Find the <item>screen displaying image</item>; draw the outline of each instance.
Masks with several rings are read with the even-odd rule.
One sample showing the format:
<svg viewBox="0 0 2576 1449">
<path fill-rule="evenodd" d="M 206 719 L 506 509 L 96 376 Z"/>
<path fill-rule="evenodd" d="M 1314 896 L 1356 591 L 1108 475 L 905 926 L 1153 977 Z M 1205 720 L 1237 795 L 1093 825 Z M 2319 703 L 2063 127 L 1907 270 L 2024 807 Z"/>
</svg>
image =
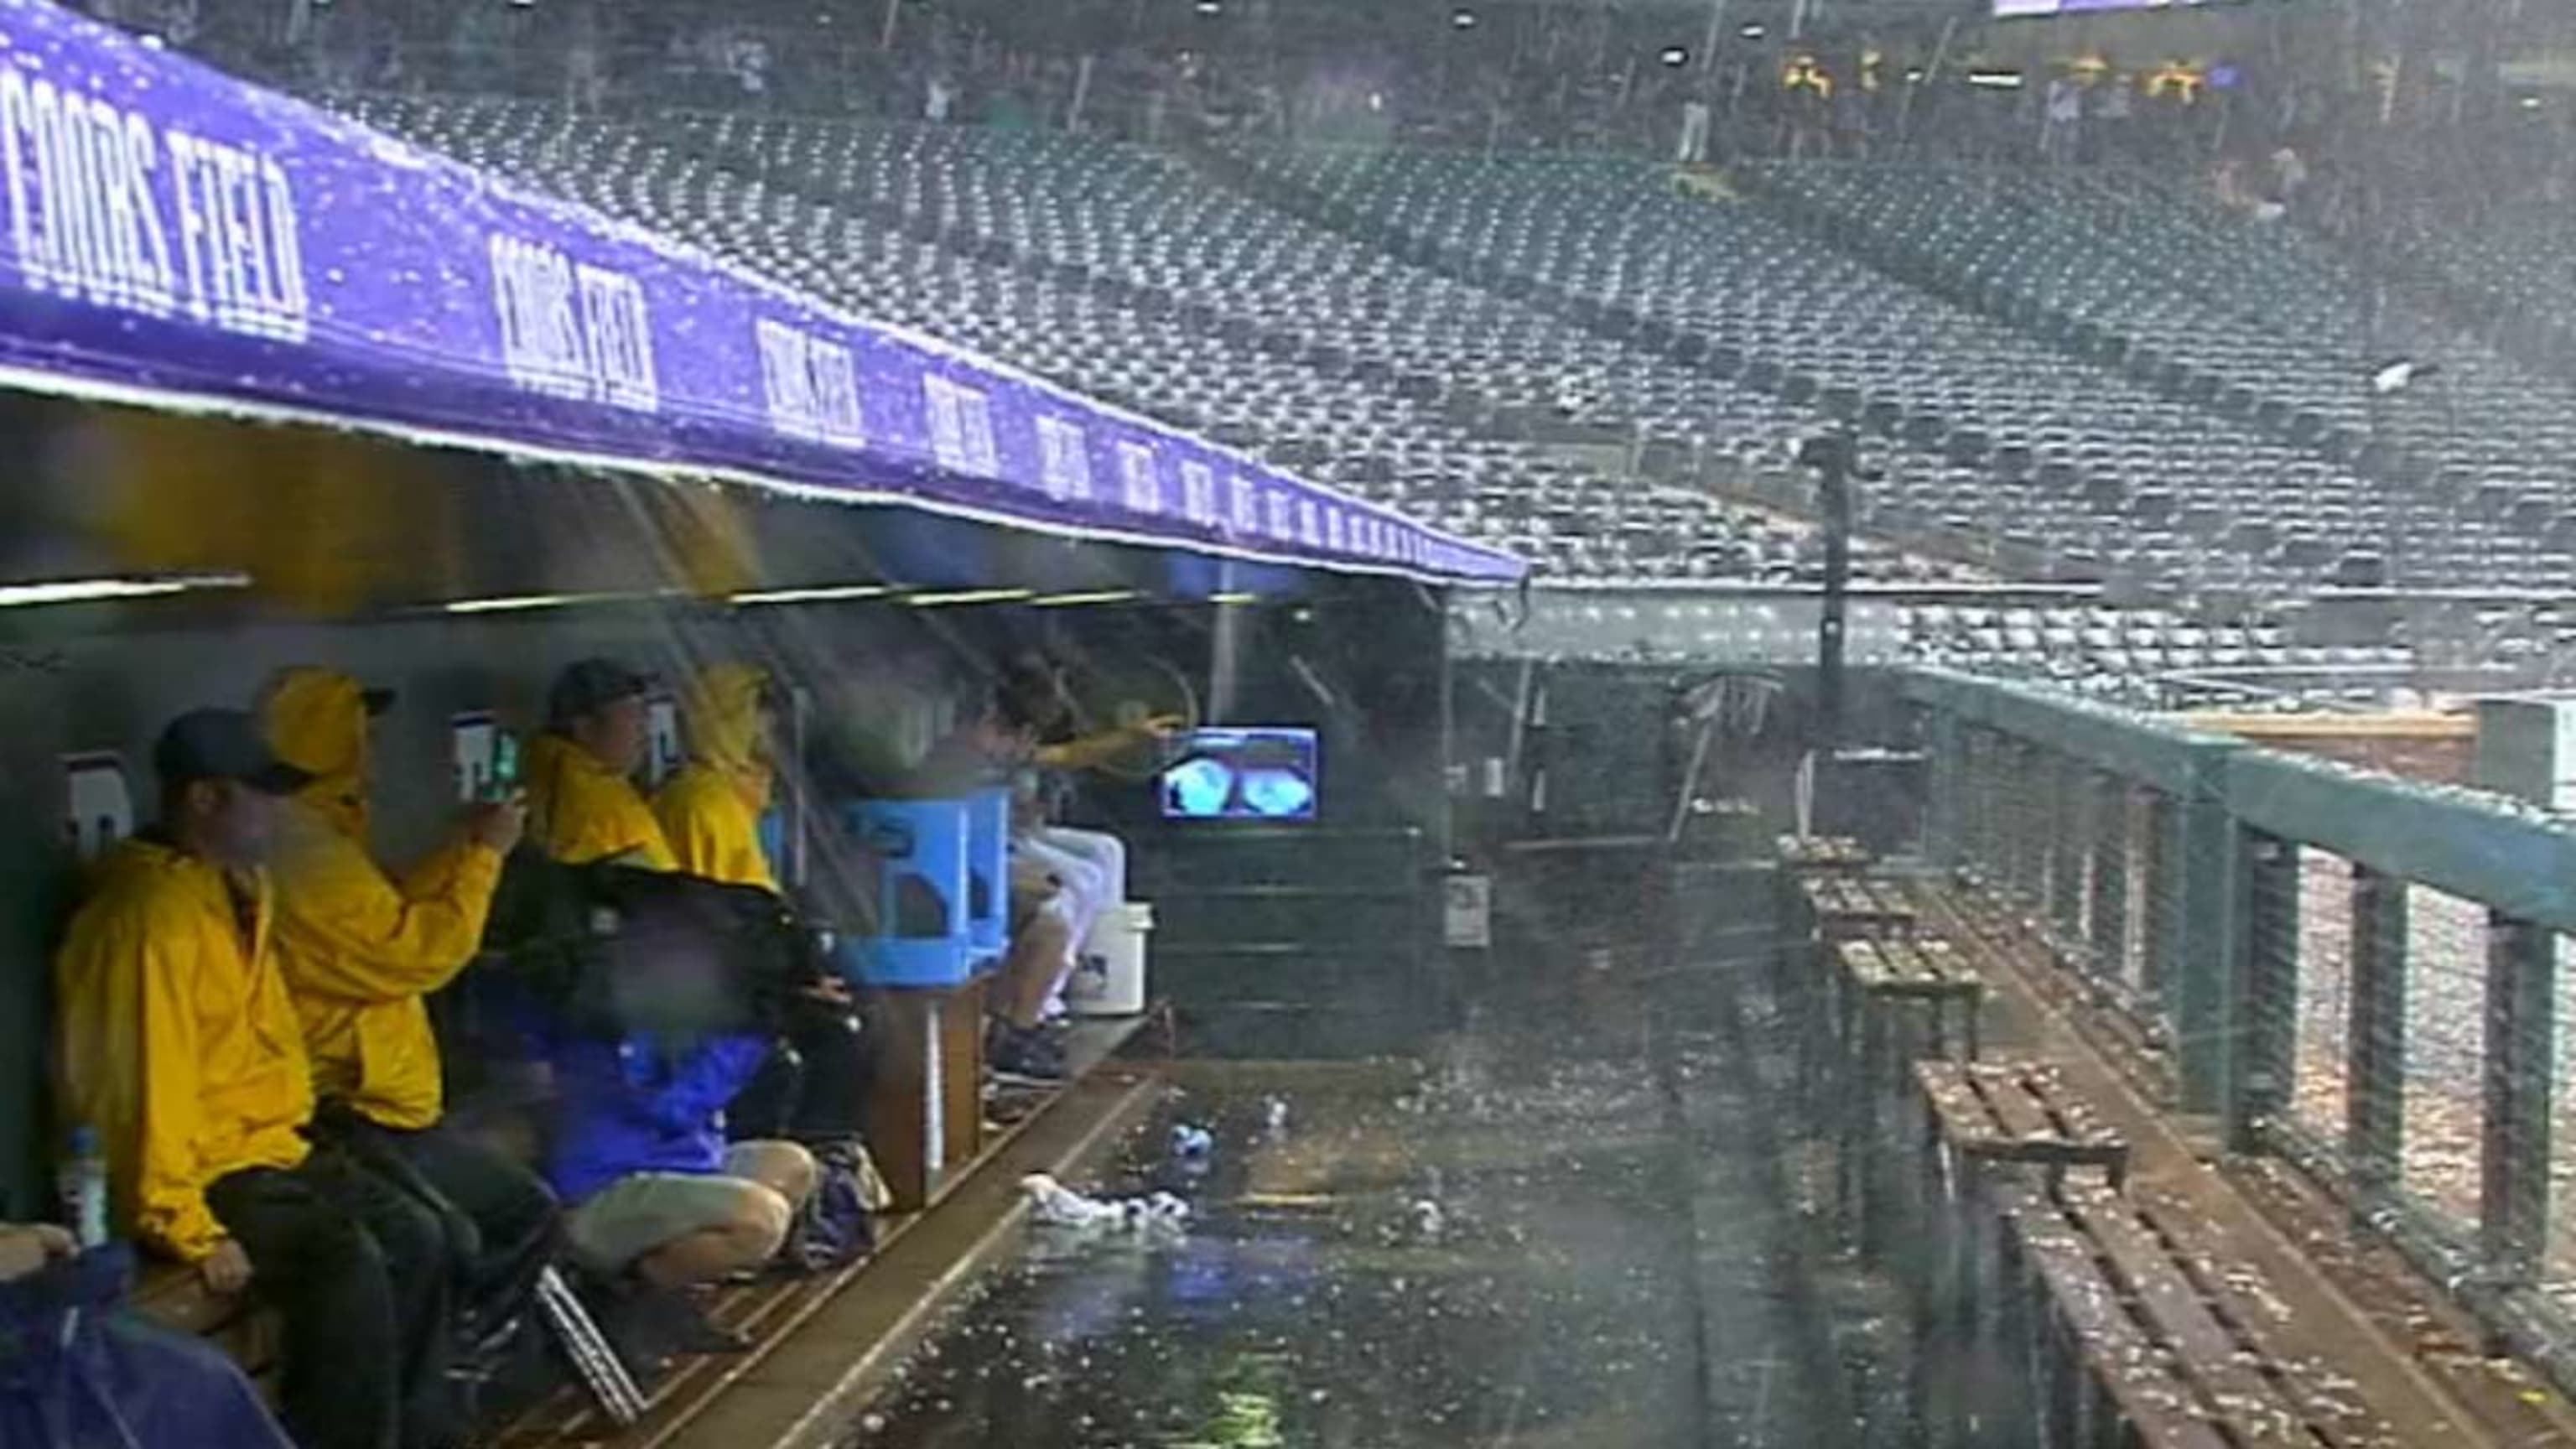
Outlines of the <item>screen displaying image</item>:
<svg viewBox="0 0 2576 1449">
<path fill-rule="evenodd" d="M 1225 727 L 1194 730 L 1179 761 L 1163 772 L 1158 785 L 1163 815 L 1175 819 L 1252 820 L 1311 820 L 1317 815 L 1319 788 L 1319 748 L 1315 730 L 1279 727 Z"/>
</svg>

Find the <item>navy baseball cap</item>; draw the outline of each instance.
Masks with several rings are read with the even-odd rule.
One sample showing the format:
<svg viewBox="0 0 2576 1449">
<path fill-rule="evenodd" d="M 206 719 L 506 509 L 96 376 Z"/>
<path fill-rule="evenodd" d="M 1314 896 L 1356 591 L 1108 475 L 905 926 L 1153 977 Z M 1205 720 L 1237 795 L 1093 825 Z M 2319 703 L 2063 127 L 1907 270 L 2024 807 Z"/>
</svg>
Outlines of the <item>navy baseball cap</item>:
<svg viewBox="0 0 2576 1449">
<path fill-rule="evenodd" d="M 154 769 L 165 789 L 198 781 L 213 780 L 236 781 L 262 793 L 281 796 L 295 794 L 317 777 L 281 760 L 270 750 L 255 716 L 243 711 L 208 707 L 183 714 L 168 725 L 153 748 Z"/>
<path fill-rule="evenodd" d="M 653 690 L 655 678 L 605 658 L 587 658 L 567 666 L 555 679 L 549 694 L 548 716 L 551 723 L 562 724 L 623 700 L 644 698 Z"/>
</svg>

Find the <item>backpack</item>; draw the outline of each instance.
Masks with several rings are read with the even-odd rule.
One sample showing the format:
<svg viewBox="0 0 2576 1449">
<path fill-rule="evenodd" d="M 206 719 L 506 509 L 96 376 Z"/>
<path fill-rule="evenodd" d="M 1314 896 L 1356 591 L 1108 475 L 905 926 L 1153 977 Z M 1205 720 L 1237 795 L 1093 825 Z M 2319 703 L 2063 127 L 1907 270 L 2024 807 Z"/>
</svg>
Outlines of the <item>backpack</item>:
<svg viewBox="0 0 2576 1449">
<path fill-rule="evenodd" d="M 854 1140 L 820 1145 L 812 1148 L 819 1170 L 816 1188 L 801 1209 L 782 1257 L 806 1272 L 825 1272 L 845 1267 L 867 1257 L 877 1246 L 873 1215 L 890 1205 L 891 1196 L 864 1145 Z"/>
</svg>

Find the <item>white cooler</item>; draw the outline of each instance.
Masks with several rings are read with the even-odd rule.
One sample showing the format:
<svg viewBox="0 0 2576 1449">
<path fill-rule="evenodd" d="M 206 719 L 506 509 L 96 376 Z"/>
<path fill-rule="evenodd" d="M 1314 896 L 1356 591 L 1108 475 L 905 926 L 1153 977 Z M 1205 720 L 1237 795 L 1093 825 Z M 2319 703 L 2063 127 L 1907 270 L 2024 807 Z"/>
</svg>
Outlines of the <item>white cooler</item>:
<svg viewBox="0 0 2576 1449">
<path fill-rule="evenodd" d="M 1066 985 L 1065 1004 L 1074 1015 L 1084 1017 L 1119 1017 L 1139 1015 L 1147 1009 L 1147 939 L 1156 924 L 1151 904 L 1130 902 L 1104 909 L 1085 944 L 1081 966 Z"/>
</svg>

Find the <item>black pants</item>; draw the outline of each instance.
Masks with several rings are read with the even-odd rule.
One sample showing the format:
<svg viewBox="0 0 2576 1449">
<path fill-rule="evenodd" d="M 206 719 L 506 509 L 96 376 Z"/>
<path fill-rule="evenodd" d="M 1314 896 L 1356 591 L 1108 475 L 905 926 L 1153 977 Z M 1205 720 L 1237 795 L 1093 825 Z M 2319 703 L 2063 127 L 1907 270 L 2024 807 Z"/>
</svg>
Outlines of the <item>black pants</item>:
<svg viewBox="0 0 2576 1449">
<path fill-rule="evenodd" d="M 254 1294 L 282 1319 L 281 1416 L 301 1449 L 442 1449 L 462 1438 L 448 1377 L 450 1274 L 442 1225 L 427 1208 L 335 1147 L 321 1146 L 295 1170 L 251 1169 L 220 1178 L 206 1190 L 209 1208 L 252 1261 Z"/>
<path fill-rule="evenodd" d="M 459 1306 L 470 1320 L 466 1331 L 479 1341 L 530 1310 L 538 1276 L 551 1259 L 559 1239 L 559 1206 L 551 1189 L 531 1169 L 446 1127 L 404 1132 L 367 1123 L 363 1130 L 401 1161 L 428 1191 L 454 1209 L 457 1220 L 449 1224 L 450 1252 L 458 1274 Z"/>
</svg>

